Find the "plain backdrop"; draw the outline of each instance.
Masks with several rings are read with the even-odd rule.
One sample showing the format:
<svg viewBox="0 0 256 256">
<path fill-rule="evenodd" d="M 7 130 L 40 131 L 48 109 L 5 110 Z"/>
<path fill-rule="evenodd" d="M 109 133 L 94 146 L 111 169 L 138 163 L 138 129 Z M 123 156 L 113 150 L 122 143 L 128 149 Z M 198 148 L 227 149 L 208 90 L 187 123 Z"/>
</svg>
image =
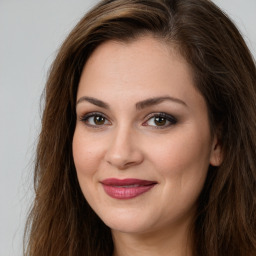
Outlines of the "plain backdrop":
<svg viewBox="0 0 256 256">
<path fill-rule="evenodd" d="M 46 79 L 49 67 L 54 58 L 61 43 L 72 28 L 89 8 L 99 1 L 95 0 L 57 0 L 53 1 L 49 0 L 40 1 L 26 0 L 0 0 L 0 208 L 0 256 L 22 256 L 22 239 L 27 212 L 33 196 L 33 164 L 37 138 L 40 130 L 40 118 L 42 111 L 40 107 L 40 98 Z M 214 0 L 217 4 L 225 10 L 237 25 L 242 33 L 249 47 L 256 58 L 256 0 Z"/>
</svg>

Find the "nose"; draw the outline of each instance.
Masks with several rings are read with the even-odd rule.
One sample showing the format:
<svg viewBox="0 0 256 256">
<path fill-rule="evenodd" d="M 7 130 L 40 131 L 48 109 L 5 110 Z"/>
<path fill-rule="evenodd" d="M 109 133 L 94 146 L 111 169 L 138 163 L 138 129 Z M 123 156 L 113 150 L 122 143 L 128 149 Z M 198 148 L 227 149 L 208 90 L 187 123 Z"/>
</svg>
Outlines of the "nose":
<svg viewBox="0 0 256 256">
<path fill-rule="evenodd" d="M 132 166 L 138 165 L 143 162 L 143 153 L 139 144 L 138 136 L 136 136 L 136 131 L 130 131 L 132 130 L 126 127 L 120 127 L 120 128 L 116 130 L 113 134 L 105 155 L 105 160 L 107 163 L 120 170 L 124 170 Z"/>
</svg>

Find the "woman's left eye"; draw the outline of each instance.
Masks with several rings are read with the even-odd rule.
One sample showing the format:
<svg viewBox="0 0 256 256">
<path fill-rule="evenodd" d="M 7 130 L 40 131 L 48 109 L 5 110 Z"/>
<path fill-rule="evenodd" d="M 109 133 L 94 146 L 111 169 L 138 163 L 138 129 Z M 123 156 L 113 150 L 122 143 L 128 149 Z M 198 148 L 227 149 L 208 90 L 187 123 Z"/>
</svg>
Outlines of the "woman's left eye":
<svg viewBox="0 0 256 256">
<path fill-rule="evenodd" d="M 164 113 L 160 113 L 156 114 L 153 114 L 147 121 L 143 123 L 143 126 L 150 126 L 158 128 L 164 128 L 168 127 L 177 123 L 177 119 L 175 118 L 171 115 Z"/>
</svg>

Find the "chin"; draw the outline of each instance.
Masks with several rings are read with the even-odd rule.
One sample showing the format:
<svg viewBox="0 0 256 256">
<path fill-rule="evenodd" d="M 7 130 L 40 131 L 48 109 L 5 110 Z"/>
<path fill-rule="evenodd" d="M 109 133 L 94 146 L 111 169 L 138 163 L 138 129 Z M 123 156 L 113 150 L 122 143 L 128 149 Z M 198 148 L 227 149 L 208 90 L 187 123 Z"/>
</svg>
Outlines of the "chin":
<svg viewBox="0 0 256 256">
<path fill-rule="evenodd" d="M 115 222 L 109 223 L 109 225 L 106 223 L 109 228 L 113 231 L 117 231 L 122 233 L 139 234 L 147 233 L 150 229 L 148 226 L 148 224 L 146 225 L 143 224 L 145 223 L 134 223 L 134 221 L 129 222 L 127 221 L 117 221 L 119 222 Z"/>
<path fill-rule="evenodd" d="M 147 230 L 148 230 L 151 224 L 148 218 L 144 218 L 146 217 L 144 214 L 136 212 L 129 212 L 128 214 L 127 210 L 125 211 L 119 211 L 115 213 L 110 213 L 106 214 L 106 212 L 101 216 L 99 216 L 104 223 L 112 230 L 115 230 L 120 232 L 129 233 L 143 233 Z"/>
</svg>

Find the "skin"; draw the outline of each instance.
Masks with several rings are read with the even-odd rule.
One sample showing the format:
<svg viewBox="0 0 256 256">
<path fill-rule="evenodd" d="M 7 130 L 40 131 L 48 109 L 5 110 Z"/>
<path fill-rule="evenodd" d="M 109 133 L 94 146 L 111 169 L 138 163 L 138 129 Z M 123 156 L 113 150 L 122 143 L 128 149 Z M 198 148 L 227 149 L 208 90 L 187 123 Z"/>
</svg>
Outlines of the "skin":
<svg viewBox="0 0 256 256">
<path fill-rule="evenodd" d="M 178 256 L 191 255 L 191 244 L 192 238 L 189 231 L 195 213 L 196 201 L 201 191 L 205 181 L 209 165 L 220 165 L 221 151 L 215 135 L 211 133 L 205 100 L 195 87 L 190 67 L 174 48 L 159 40 L 150 36 L 144 36 L 128 43 L 109 41 L 101 45 L 94 51 L 84 67 L 78 88 L 77 99 L 77 121 L 73 141 L 73 154 L 78 178 L 83 194 L 90 205 L 103 221 L 111 228 L 115 247 L 114 255 L 173 255 Z M 105 193 L 101 181 L 108 178 L 133 178 L 158 182 L 151 190 L 135 198 L 123 200 L 113 198 Z M 160 126 L 154 115 L 163 112 L 173 116 L 176 121 L 163 119 Z M 156 97 L 171 97 L 155 104 L 139 104 L 137 103 Z M 101 122 L 95 123 L 95 116 L 88 118 L 87 113 L 101 114 L 103 118 L 99 117 Z M 105 103 L 99 106 L 98 102 L 83 97 L 92 97 Z"/>
</svg>

